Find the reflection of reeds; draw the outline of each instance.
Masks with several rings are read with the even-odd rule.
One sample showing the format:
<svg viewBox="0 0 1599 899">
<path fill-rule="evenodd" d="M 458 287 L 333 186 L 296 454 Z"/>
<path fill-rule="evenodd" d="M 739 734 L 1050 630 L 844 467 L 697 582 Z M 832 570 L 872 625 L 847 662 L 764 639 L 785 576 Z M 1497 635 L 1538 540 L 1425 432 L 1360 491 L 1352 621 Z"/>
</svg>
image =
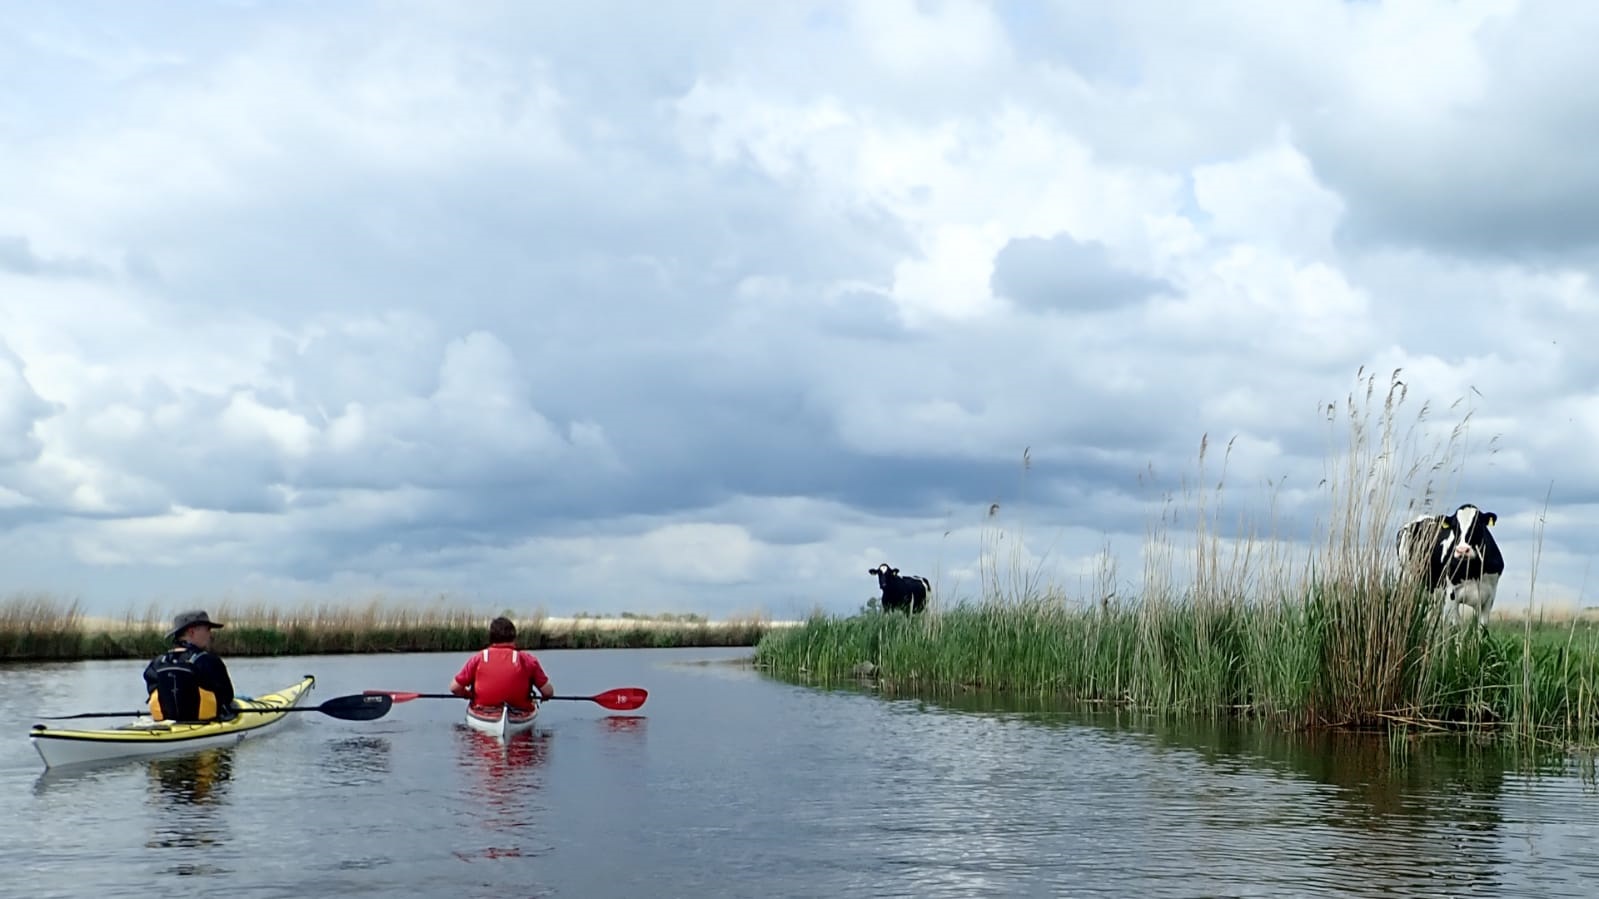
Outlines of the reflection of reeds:
<svg viewBox="0 0 1599 899">
<path fill-rule="evenodd" d="M 1384 394 L 1368 376 L 1363 397 L 1321 408 L 1329 422 L 1346 421 L 1348 438 L 1331 447 L 1322 484 L 1331 503 L 1306 540 L 1279 534 L 1278 495 L 1273 488 L 1265 530 L 1245 519 L 1223 525 L 1223 478 L 1203 473 L 1211 442 L 1200 441 L 1200 485 L 1184 481 L 1182 510 L 1169 497 L 1143 548 L 1144 579 L 1137 598 L 1119 598 L 1114 582 L 1096 584 L 1089 596 L 1074 598 L 1021 563 L 1020 540 L 1011 541 L 1013 583 L 1003 584 L 990 550 L 1004 535 L 985 543 L 982 597 L 952 605 L 941 601 L 922 616 L 869 613 L 849 618 L 815 616 L 797 628 L 767 635 L 757 648 L 757 663 L 779 674 L 837 681 L 871 670 L 889 688 L 945 689 L 978 687 L 1046 693 L 1173 713 L 1261 716 L 1293 728 L 1322 725 L 1505 728 L 1535 738 L 1592 739 L 1599 731 L 1599 629 L 1575 618 L 1565 625 L 1492 623 L 1485 634 L 1447 622 L 1435 601 L 1395 562 L 1395 529 L 1418 512 L 1456 506 L 1438 498 L 1448 494 L 1466 421 L 1456 425 L 1441 448 L 1423 452 L 1414 445 L 1427 409 L 1406 429 L 1397 421 L 1406 388 L 1396 372 Z M 1192 529 L 1182 540 L 1173 535 L 1180 519 Z M 1419 493 L 1419 501 L 1401 505 L 1401 493 Z"/>
<path fill-rule="evenodd" d="M 214 638 L 217 651 L 231 657 L 392 652 L 472 651 L 485 645 L 489 620 L 496 614 L 508 614 L 518 625 L 518 645 L 531 649 L 753 646 L 774 623 L 759 615 L 712 622 L 700 616 L 643 616 L 631 613 L 624 618 L 549 619 L 542 610 L 490 612 L 460 606 L 391 604 L 374 600 L 359 605 L 317 604 L 286 609 L 259 603 L 246 606 L 220 605 L 209 610 L 212 617 L 227 624 Z M 162 652 L 168 619 L 151 609 L 138 618 L 131 612 L 120 619 L 84 617 L 77 603 L 30 595 L 0 600 L 0 660 L 56 660 L 145 657 Z"/>
</svg>

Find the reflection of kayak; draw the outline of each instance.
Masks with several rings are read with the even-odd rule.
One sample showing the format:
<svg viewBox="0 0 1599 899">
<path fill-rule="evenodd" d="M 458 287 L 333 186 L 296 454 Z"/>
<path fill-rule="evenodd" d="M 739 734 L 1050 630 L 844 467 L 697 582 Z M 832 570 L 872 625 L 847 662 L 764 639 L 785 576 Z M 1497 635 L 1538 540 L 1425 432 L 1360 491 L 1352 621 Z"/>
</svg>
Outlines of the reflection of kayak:
<svg viewBox="0 0 1599 899">
<path fill-rule="evenodd" d="M 211 747 L 235 745 L 248 737 L 260 735 L 291 716 L 283 713 L 245 712 L 225 721 L 191 724 L 170 724 L 156 721 L 147 715 L 138 716 L 131 723 L 105 728 L 57 728 L 35 725 L 29 736 L 47 768 L 128 758 L 188 752 Z M 315 678 L 307 674 L 302 680 L 277 692 L 237 702 L 239 708 L 273 709 L 299 706 L 313 688 Z"/>
<path fill-rule="evenodd" d="M 491 707 L 468 704 L 465 715 L 465 722 L 472 728 L 483 732 L 503 736 L 528 731 L 534 726 L 537 716 L 537 707 L 530 711 L 515 709 L 510 706 Z"/>
</svg>

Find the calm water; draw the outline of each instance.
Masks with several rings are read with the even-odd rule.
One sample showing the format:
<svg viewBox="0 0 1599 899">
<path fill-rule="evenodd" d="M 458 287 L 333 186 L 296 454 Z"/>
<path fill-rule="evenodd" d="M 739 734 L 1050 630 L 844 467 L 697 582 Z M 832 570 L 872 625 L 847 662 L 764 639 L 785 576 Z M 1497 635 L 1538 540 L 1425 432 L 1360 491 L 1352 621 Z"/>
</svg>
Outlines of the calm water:
<svg viewBox="0 0 1599 899">
<path fill-rule="evenodd" d="M 79 774 L 47 773 L 25 735 L 38 714 L 137 708 L 140 661 L 0 668 L 0 893 L 31 897 L 127 895 L 152 888 L 200 889 L 240 897 L 348 895 L 642 897 L 757 896 L 1592 896 L 1599 879 L 1599 798 L 1579 767 L 1522 773 L 1501 753 L 1430 740 L 1395 762 L 1384 741 L 1296 739 L 1225 727 L 1161 726 L 964 701 L 957 707 L 784 685 L 737 666 L 687 663 L 748 655 L 744 650 L 627 650 L 542 653 L 559 691 L 579 695 L 632 684 L 651 690 L 650 702 L 633 717 L 616 717 L 590 702 L 546 705 L 541 731 L 506 746 L 460 727 L 456 701 L 418 699 L 375 722 L 351 723 L 308 712 L 269 737 L 187 759 L 129 763 Z M 319 677 L 312 703 L 370 688 L 441 692 L 461 660 L 456 654 L 239 660 L 231 662 L 240 691 L 263 694 L 309 672 Z"/>
</svg>

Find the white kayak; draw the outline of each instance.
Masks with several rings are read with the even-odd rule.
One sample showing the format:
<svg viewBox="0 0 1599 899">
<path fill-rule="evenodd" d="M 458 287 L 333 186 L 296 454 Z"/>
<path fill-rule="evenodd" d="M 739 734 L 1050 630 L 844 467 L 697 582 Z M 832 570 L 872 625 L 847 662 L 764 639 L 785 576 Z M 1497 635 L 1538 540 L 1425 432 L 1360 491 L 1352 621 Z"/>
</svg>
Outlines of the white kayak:
<svg viewBox="0 0 1599 899">
<path fill-rule="evenodd" d="M 236 700 L 239 707 L 265 710 L 238 715 L 230 720 L 193 724 L 161 722 L 146 715 L 137 716 L 130 722 L 112 727 L 96 728 L 51 727 L 35 725 L 29 736 L 47 768 L 189 752 L 215 747 L 236 745 L 245 739 L 269 732 L 285 720 L 296 716 L 269 710 L 296 707 L 313 691 L 314 677 L 307 675 L 298 682 L 279 691 L 249 700 Z"/>
<path fill-rule="evenodd" d="M 508 705 L 490 707 L 468 704 L 465 714 L 465 721 L 468 726 L 478 731 L 504 737 L 530 730 L 534 727 L 538 713 L 537 706 L 531 711 L 516 709 Z"/>
</svg>

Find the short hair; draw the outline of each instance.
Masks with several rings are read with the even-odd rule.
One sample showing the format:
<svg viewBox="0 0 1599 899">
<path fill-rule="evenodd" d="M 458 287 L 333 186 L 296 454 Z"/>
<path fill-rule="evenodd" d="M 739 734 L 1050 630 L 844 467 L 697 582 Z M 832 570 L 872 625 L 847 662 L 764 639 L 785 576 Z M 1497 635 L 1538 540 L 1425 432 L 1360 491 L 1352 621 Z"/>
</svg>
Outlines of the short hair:
<svg viewBox="0 0 1599 899">
<path fill-rule="evenodd" d="M 502 616 L 494 619 L 491 623 L 489 629 L 489 639 L 491 643 L 501 643 L 514 641 L 516 636 L 516 629 L 514 624 L 509 618 Z"/>
</svg>

